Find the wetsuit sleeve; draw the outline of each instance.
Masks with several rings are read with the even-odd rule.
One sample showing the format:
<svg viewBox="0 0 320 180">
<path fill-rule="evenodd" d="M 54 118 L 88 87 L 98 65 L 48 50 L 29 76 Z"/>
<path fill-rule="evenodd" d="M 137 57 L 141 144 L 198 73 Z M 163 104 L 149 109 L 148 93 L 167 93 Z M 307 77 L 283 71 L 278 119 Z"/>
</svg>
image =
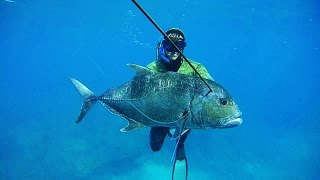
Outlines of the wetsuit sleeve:
<svg viewBox="0 0 320 180">
<path fill-rule="evenodd" d="M 203 65 L 199 63 L 196 68 L 196 69 L 203 78 L 206 79 L 214 80 Z"/>
</svg>

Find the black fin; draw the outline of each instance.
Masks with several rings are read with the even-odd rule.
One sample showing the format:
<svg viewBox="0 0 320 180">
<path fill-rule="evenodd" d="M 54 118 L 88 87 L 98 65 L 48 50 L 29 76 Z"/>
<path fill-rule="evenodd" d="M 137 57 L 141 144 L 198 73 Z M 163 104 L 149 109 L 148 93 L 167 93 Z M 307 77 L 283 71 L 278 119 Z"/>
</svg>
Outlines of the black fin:
<svg viewBox="0 0 320 180">
<path fill-rule="evenodd" d="M 182 143 L 183 144 L 179 144 L 176 154 L 176 159 L 175 159 L 172 171 L 172 180 L 178 180 L 183 179 L 187 180 L 188 174 L 188 163 L 185 152 L 184 148 L 184 144 Z"/>
<path fill-rule="evenodd" d="M 181 133 L 179 137 L 177 140 L 176 145 L 172 159 L 172 160 L 174 159 L 173 165 L 172 176 L 172 180 L 175 178 L 173 177 L 185 175 L 185 179 L 187 179 L 188 173 L 188 165 L 184 147 L 184 143 L 188 135 L 191 131 L 192 130 L 188 129 L 182 135 Z M 179 172 L 176 171 L 176 169 L 179 169 Z M 184 127 L 185 123 L 181 126 Z M 178 167 L 177 165 L 178 163 Z M 179 179 L 181 179 L 180 177 Z"/>
</svg>

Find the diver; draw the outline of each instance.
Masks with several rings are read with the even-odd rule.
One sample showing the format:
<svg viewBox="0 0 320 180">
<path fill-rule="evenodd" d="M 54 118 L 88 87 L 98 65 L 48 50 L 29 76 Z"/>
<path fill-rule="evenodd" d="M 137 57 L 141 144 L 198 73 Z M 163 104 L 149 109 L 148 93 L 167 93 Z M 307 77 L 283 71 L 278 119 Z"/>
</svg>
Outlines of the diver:
<svg viewBox="0 0 320 180">
<path fill-rule="evenodd" d="M 196 72 L 194 71 L 186 61 L 169 41 L 164 37 L 161 42 L 158 43 L 156 50 L 156 60 L 151 63 L 146 67 L 152 71 L 161 72 L 173 71 L 178 73 L 197 76 Z M 173 168 L 172 175 L 172 180 L 176 177 L 183 177 L 183 179 L 187 179 L 188 173 L 188 165 L 184 145 L 186 138 L 190 134 L 191 130 L 189 129 L 183 132 L 177 145 Z M 172 137 L 173 133 L 169 127 L 152 127 L 150 131 L 149 140 L 150 138 L 150 145 L 153 152 L 159 151 L 164 143 L 164 140 L 167 135 Z M 185 36 L 183 32 L 178 28 L 171 28 L 166 31 L 167 36 L 171 39 L 180 50 L 182 53 L 186 45 Z M 202 77 L 202 78 L 207 79 L 213 80 L 213 79 L 202 64 L 191 60 L 188 58 L 189 61 Z"/>
</svg>

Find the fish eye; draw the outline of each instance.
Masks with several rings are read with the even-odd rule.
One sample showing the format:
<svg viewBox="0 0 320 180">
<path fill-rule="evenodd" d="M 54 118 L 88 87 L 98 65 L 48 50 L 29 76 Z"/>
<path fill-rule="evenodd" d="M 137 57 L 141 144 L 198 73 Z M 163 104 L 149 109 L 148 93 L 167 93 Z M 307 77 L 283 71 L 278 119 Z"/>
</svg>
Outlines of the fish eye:
<svg viewBox="0 0 320 180">
<path fill-rule="evenodd" d="M 222 98 L 219 99 L 221 105 L 225 106 L 226 104 L 227 106 L 228 101 L 226 100 L 228 99 Z"/>
</svg>

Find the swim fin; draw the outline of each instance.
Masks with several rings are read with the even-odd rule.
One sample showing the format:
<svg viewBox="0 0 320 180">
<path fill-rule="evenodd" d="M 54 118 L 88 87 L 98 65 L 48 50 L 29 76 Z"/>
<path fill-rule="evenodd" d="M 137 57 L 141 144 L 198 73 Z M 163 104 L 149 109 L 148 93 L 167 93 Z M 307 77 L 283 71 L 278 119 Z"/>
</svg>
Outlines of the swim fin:
<svg viewBox="0 0 320 180">
<path fill-rule="evenodd" d="M 172 172 L 172 180 L 187 180 L 188 174 L 188 162 L 186 157 L 184 148 L 184 144 L 178 144 L 180 145 L 177 149 L 177 150 L 173 167 Z"/>
</svg>

